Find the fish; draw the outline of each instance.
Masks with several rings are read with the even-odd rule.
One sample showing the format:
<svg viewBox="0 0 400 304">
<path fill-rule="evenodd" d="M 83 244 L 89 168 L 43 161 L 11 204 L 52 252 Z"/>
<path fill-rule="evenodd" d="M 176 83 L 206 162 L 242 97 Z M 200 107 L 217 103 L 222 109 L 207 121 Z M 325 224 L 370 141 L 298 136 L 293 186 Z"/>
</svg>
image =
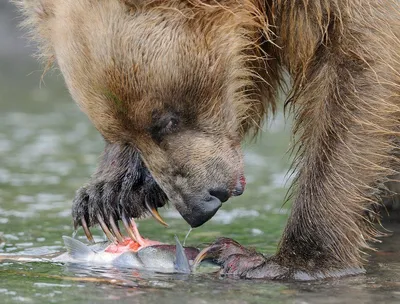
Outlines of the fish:
<svg viewBox="0 0 400 304">
<path fill-rule="evenodd" d="M 150 242 L 145 245 L 141 245 L 129 238 L 124 239 L 124 242 L 118 244 L 107 242 L 96 243 L 87 245 L 78 240 L 68 236 L 62 236 L 66 252 L 37 256 L 0 254 L 0 261 L 37 262 L 69 263 L 102 266 L 110 266 L 118 268 L 125 268 L 150 271 L 162 273 L 167 273 L 190 274 L 192 271 L 193 262 L 200 251 L 193 247 L 183 247 L 175 235 L 175 245 L 164 244 L 157 242 Z"/>
</svg>

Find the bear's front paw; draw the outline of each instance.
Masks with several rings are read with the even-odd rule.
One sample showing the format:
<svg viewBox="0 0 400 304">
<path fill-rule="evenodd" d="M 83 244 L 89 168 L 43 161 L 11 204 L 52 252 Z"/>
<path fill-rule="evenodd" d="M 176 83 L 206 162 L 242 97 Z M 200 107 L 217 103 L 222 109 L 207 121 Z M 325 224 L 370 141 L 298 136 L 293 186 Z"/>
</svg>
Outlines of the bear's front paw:
<svg viewBox="0 0 400 304">
<path fill-rule="evenodd" d="M 87 237 L 91 242 L 93 239 L 89 227 L 99 224 L 110 241 L 123 241 L 118 225 L 118 220 L 122 220 L 125 227 L 132 238 L 135 238 L 135 226 L 132 219 L 151 214 L 159 221 L 163 224 L 166 225 L 158 215 L 157 208 L 164 206 L 167 202 L 167 197 L 152 177 L 139 156 L 139 153 L 129 146 L 124 146 L 108 145 L 97 170 L 89 183 L 78 190 L 73 203 L 72 214 L 75 228 L 81 225 Z"/>
<path fill-rule="evenodd" d="M 194 265 L 198 265 L 202 260 L 211 258 L 215 262 L 221 266 L 220 275 L 236 278 L 255 279 L 286 279 L 289 273 L 289 269 L 280 265 L 274 261 L 273 257 L 268 258 L 259 253 L 254 250 L 243 247 L 237 242 L 228 238 L 219 238 L 211 245 L 201 251 L 195 260 Z"/>
<path fill-rule="evenodd" d="M 194 262 L 194 268 L 203 260 L 211 258 L 215 262 L 221 266 L 220 275 L 236 278 L 251 279 L 284 280 L 289 280 L 306 281 L 340 277 L 360 274 L 365 273 L 364 269 L 358 266 L 350 267 L 346 265 L 340 266 L 333 265 L 331 259 L 327 259 L 322 257 L 317 262 L 303 256 L 286 256 L 281 253 L 270 257 L 266 257 L 254 250 L 248 249 L 242 246 L 234 240 L 227 238 L 220 238 L 199 253 Z"/>
</svg>

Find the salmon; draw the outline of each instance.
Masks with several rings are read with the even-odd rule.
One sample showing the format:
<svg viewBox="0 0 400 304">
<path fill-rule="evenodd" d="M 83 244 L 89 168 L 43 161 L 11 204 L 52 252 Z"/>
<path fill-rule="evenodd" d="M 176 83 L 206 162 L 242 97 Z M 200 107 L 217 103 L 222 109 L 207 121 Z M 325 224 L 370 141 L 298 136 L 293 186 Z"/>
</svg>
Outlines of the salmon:
<svg viewBox="0 0 400 304">
<path fill-rule="evenodd" d="M 108 242 L 104 242 L 87 245 L 76 239 L 66 236 L 62 236 L 67 251 L 48 255 L 35 256 L 21 255 L 0 255 L 0 261 L 37 262 L 72 263 L 80 263 L 88 265 L 105 266 L 110 266 L 120 268 L 130 268 L 165 273 L 182 273 L 187 274 L 191 273 L 193 262 L 200 250 L 193 247 L 183 247 L 175 235 L 175 245 L 170 245 L 152 241 L 145 240 L 145 242 L 140 244 L 129 238 L 124 239 L 124 242 L 116 244 Z"/>
</svg>

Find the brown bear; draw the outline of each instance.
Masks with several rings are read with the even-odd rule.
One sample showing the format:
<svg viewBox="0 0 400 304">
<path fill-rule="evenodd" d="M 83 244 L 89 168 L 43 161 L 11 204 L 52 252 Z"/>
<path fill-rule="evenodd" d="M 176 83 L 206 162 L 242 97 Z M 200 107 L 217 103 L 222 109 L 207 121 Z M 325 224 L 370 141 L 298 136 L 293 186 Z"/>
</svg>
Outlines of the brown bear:
<svg viewBox="0 0 400 304">
<path fill-rule="evenodd" d="M 293 208 L 276 254 L 270 258 L 246 249 L 230 239 L 219 239 L 200 256 L 214 256 L 222 265 L 221 273 L 243 278 L 312 279 L 363 273 L 362 252 L 378 234 L 373 224 L 379 216 L 377 208 L 386 190 L 385 184 L 397 171 L 400 104 L 400 2 L 396 0 L 180 0 L 22 0 L 16 1 L 26 17 L 25 24 L 39 43 L 41 56 L 49 65 L 54 61 L 61 71 L 72 96 L 105 139 L 106 147 L 98 168 L 88 185 L 79 190 L 74 202 L 73 215 L 76 225 L 81 225 L 90 239 L 89 227 L 99 223 L 110 238 L 121 239 L 116 222 L 121 219 L 129 227 L 129 220 L 150 213 L 158 217 L 157 209 L 170 200 L 191 227 L 200 226 L 212 217 L 229 197 L 242 194 L 244 187 L 241 144 L 246 135 L 256 134 L 266 116 L 275 111 L 279 89 L 289 82 L 290 88 L 286 105 L 293 112 L 295 120 L 296 156 L 294 165 L 297 176 L 293 185 Z"/>
</svg>

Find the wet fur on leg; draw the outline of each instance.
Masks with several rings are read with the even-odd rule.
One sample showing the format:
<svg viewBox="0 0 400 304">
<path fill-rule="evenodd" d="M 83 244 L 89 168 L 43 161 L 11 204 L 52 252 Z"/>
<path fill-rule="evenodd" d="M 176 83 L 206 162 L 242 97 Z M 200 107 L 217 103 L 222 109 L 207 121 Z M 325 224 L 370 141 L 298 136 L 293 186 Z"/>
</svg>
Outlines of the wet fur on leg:
<svg viewBox="0 0 400 304">
<path fill-rule="evenodd" d="M 398 158 L 393 154 L 397 149 L 397 140 L 399 133 L 400 97 L 400 55 L 400 24 L 399 3 L 395 1 L 315 1 L 276 1 L 276 21 L 280 26 L 279 36 L 282 47 L 282 60 L 289 69 L 294 85 L 290 94 L 288 106 L 294 112 L 295 120 L 294 132 L 297 137 L 298 152 L 295 163 L 298 174 L 292 189 L 294 201 L 293 210 L 278 251 L 279 264 L 300 268 L 306 272 L 312 270 L 328 273 L 336 270 L 362 267 L 363 261 L 362 250 L 369 248 L 368 241 L 373 241 L 379 234 L 374 225 L 365 215 L 374 212 L 374 205 L 380 204 L 385 182 L 399 169 Z M 289 20 L 297 20 L 297 22 L 284 22 Z"/>
<path fill-rule="evenodd" d="M 136 218 L 145 216 L 149 214 L 145 204 L 146 200 L 151 206 L 160 207 L 164 206 L 167 202 L 167 197 L 155 182 L 150 173 L 144 165 L 137 150 L 133 147 L 129 145 L 113 144 L 108 143 L 102 156 L 97 169 L 88 184 L 79 189 L 73 202 L 72 214 L 75 226 L 80 225 L 81 218 L 84 217 L 90 227 L 99 223 L 97 217 L 99 213 L 108 225 L 110 215 L 113 216 L 115 220 L 119 220 L 123 212 L 128 217 Z"/>
<path fill-rule="evenodd" d="M 295 156 L 294 168 L 297 175 L 292 187 L 293 208 L 276 255 L 261 261 L 251 262 L 260 255 L 246 251 L 237 254 L 232 241 L 219 247 L 219 261 L 222 265 L 222 273 L 244 278 L 289 279 L 304 280 L 317 279 L 363 273 L 364 253 L 381 234 L 375 227 L 379 206 L 386 191 L 386 184 L 399 170 L 398 149 L 400 106 L 400 5 L 398 1 L 268 1 L 267 18 L 273 21 L 276 37 L 274 41 L 280 47 L 275 50 L 281 66 L 286 67 L 294 82 L 285 108 L 294 114 Z"/>
</svg>

